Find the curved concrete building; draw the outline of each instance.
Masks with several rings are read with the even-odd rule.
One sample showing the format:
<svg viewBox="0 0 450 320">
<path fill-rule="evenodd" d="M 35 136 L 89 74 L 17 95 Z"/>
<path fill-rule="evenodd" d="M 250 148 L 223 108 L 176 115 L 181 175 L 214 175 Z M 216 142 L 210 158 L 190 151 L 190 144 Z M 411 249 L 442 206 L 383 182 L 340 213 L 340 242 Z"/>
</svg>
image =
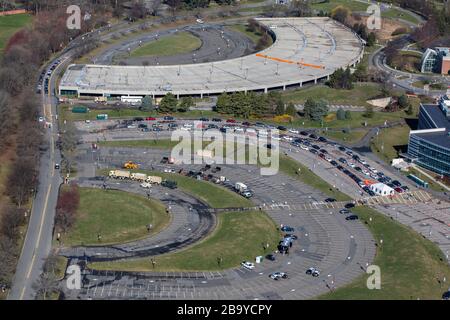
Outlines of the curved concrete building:
<svg viewBox="0 0 450 320">
<path fill-rule="evenodd" d="M 120 66 L 98 65 L 70 65 L 60 82 L 59 91 L 60 95 L 97 96 L 118 96 L 129 95 L 161 97 L 170 92 L 179 97 L 189 95 L 193 96 L 216 95 L 224 92 L 255 91 L 267 92 L 272 89 L 285 89 L 289 87 L 300 87 L 307 83 L 316 83 L 320 80 L 328 78 L 336 69 L 355 65 L 362 59 L 364 47 L 359 37 L 348 28 L 329 18 L 315 17 L 313 18 L 263 18 L 255 19 L 269 29 L 275 39 L 274 44 L 261 52 L 239 58 L 208 63 L 164 66 Z"/>
</svg>

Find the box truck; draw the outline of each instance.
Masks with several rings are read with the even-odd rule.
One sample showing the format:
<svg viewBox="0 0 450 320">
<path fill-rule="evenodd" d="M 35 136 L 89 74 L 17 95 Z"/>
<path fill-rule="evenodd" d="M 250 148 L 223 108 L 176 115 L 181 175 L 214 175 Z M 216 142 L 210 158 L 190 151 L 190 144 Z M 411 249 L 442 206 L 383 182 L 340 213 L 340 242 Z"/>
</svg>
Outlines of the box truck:
<svg viewBox="0 0 450 320">
<path fill-rule="evenodd" d="M 110 178 L 119 179 L 130 179 L 131 175 L 129 171 L 117 170 L 113 170 L 109 172 L 109 176 Z"/>
</svg>

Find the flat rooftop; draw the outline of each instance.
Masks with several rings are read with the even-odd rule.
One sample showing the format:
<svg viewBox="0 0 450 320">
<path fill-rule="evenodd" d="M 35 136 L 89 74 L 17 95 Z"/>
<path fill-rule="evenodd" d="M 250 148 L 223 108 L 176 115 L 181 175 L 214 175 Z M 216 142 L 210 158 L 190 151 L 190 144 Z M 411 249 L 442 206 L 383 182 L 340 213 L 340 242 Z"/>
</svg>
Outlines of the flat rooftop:
<svg viewBox="0 0 450 320">
<path fill-rule="evenodd" d="M 413 134 L 429 142 L 447 149 L 450 149 L 450 120 L 444 113 L 441 109 L 439 105 L 432 105 L 429 104 L 420 106 L 423 108 L 431 118 L 435 124 L 437 128 L 444 128 L 445 130 L 438 132 L 415 133 L 412 130 L 412 134 Z"/>
<path fill-rule="evenodd" d="M 283 89 L 288 86 L 299 86 L 304 83 L 325 78 L 339 68 L 354 65 L 361 60 L 363 53 L 363 46 L 359 38 L 348 28 L 329 18 L 314 17 L 310 18 L 260 18 L 256 20 L 271 29 L 275 35 L 276 39 L 273 45 L 257 54 L 253 54 L 239 58 L 208 63 L 181 65 L 159 66 L 118 66 L 96 65 L 73 65 L 69 66 L 60 83 L 60 92 L 64 90 L 76 91 L 80 95 L 86 94 L 125 95 L 148 95 L 161 96 L 171 92 L 176 95 L 189 95 L 218 94 L 226 92 L 278 89 Z"/>
</svg>

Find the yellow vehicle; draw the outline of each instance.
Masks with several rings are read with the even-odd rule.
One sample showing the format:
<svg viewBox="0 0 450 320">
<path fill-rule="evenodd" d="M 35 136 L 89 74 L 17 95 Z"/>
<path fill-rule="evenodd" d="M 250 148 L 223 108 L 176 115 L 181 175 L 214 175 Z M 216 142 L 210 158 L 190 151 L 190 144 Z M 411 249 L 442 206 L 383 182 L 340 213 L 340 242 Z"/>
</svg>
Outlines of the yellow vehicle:
<svg viewBox="0 0 450 320">
<path fill-rule="evenodd" d="M 123 168 L 128 169 L 138 169 L 139 166 L 136 164 L 130 161 L 126 162 L 123 166 Z"/>
</svg>

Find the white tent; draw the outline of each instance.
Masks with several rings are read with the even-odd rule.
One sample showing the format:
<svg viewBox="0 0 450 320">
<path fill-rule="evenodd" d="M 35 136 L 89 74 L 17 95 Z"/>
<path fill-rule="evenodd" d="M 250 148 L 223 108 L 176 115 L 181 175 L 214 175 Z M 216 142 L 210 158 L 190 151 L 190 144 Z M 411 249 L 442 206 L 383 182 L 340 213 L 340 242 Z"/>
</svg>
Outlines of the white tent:
<svg viewBox="0 0 450 320">
<path fill-rule="evenodd" d="M 385 196 L 392 195 L 395 193 L 394 189 L 393 189 L 385 184 L 381 183 L 376 183 L 369 186 L 370 191 L 371 190 L 376 194 L 381 196 Z"/>
</svg>

